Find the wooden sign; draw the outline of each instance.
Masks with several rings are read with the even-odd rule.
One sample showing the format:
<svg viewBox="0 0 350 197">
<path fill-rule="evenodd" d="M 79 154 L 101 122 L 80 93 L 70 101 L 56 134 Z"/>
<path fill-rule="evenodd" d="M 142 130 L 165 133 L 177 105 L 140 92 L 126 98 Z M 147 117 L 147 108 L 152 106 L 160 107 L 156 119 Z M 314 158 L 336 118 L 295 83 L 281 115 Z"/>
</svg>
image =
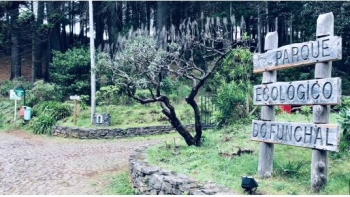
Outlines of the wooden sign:
<svg viewBox="0 0 350 197">
<path fill-rule="evenodd" d="M 329 36 L 320 38 L 315 41 L 311 41 L 302 43 L 298 43 L 284 46 L 267 52 L 262 54 L 254 54 L 253 59 L 253 73 L 260 73 L 266 71 L 278 70 L 282 69 L 314 64 L 320 62 L 324 62 L 342 59 L 342 41 L 341 37 L 335 36 Z"/>
<path fill-rule="evenodd" d="M 77 100 L 80 100 L 80 96 L 74 95 L 75 96 L 70 96 L 70 100 L 74 100 L 74 116 L 73 117 L 74 125 L 76 125 L 77 117 Z"/>
<path fill-rule="evenodd" d="M 279 82 L 270 84 L 262 85 L 255 85 L 254 90 L 253 101 L 254 105 L 279 105 L 284 104 L 307 105 L 311 105 L 315 104 L 324 105 L 335 105 L 341 103 L 341 78 L 327 78 L 325 79 L 321 79 L 301 81 L 287 82 Z"/>
<path fill-rule="evenodd" d="M 76 96 L 70 96 L 70 100 L 80 100 L 80 96 L 74 95 Z"/>
<path fill-rule="evenodd" d="M 330 124 L 323 124 L 303 123 L 281 122 L 261 121 L 257 120 L 253 120 L 252 127 L 251 140 L 272 143 L 289 145 L 310 148 L 339 152 L 339 148 L 340 130 L 338 125 Z"/>
</svg>

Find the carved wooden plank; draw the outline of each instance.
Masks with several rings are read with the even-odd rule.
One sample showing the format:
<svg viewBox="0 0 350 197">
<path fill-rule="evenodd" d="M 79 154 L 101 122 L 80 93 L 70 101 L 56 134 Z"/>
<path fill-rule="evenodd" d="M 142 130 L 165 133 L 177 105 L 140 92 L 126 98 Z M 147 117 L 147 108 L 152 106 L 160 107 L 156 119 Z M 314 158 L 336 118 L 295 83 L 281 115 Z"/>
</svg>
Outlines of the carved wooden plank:
<svg viewBox="0 0 350 197">
<path fill-rule="evenodd" d="M 338 125 L 332 124 L 323 124 L 303 123 L 281 122 L 262 121 L 258 120 L 253 120 L 252 127 L 251 140 L 272 143 L 289 145 L 301 147 L 325 150 L 338 152 L 339 148 L 340 130 Z"/>
<path fill-rule="evenodd" d="M 285 82 L 279 82 L 270 84 L 260 85 L 254 85 L 253 101 L 254 105 L 279 105 L 286 104 L 305 105 L 322 104 L 335 105 L 341 103 L 341 78 L 333 78 L 310 80 L 303 81 Z"/>
<path fill-rule="evenodd" d="M 260 73 L 266 71 L 278 70 L 282 69 L 295 67 L 314 64 L 318 62 L 324 62 L 338 60 L 342 59 L 342 38 L 337 36 L 329 36 L 320 38 L 315 41 L 311 41 L 302 43 L 298 43 L 284 46 L 277 49 L 271 50 L 265 53 L 261 54 L 254 54 L 253 59 L 253 73 Z"/>
</svg>

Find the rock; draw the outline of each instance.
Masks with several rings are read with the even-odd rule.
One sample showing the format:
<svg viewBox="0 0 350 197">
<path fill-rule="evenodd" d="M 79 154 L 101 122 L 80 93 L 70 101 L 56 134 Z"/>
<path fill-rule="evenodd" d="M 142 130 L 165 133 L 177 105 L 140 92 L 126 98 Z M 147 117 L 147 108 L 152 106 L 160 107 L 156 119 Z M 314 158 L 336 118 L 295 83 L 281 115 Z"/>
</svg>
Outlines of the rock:
<svg viewBox="0 0 350 197">
<path fill-rule="evenodd" d="M 143 172 L 144 174 L 149 175 L 159 171 L 161 169 L 158 167 L 145 167 L 143 170 Z"/>
</svg>

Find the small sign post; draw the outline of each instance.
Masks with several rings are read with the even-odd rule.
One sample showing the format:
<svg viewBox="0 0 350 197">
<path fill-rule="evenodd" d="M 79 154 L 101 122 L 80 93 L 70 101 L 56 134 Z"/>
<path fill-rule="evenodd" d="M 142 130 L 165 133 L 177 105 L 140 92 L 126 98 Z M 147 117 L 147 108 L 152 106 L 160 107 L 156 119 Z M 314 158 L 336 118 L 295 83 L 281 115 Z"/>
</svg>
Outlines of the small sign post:
<svg viewBox="0 0 350 197">
<path fill-rule="evenodd" d="M 10 100 L 14 100 L 15 101 L 14 112 L 14 122 L 16 122 L 16 118 L 17 114 L 16 115 L 17 109 L 17 100 L 19 100 L 22 98 L 16 94 L 15 93 L 15 92 L 12 88 L 10 91 Z"/>
<path fill-rule="evenodd" d="M 77 100 L 80 100 L 80 96 L 74 95 L 76 96 L 70 96 L 70 100 L 74 100 L 74 125 L 76 125 L 77 113 Z"/>
</svg>

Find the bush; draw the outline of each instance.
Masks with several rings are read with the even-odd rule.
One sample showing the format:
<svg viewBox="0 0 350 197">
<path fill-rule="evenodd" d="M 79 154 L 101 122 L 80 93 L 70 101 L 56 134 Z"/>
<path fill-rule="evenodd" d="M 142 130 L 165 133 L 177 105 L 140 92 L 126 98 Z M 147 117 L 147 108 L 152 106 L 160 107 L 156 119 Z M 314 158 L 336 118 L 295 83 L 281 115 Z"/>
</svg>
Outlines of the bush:
<svg viewBox="0 0 350 197">
<path fill-rule="evenodd" d="M 31 121 L 29 125 L 33 130 L 34 134 L 51 134 L 51 128 L 57 123 L 55 122 L 71 115 L 72 113 L 72 108 L 68 105 L 55 101 L 46 101 L 38 104 L 33 107 L 33 116 L 36 116 Z"/>
<path fill-rule="evenodd" d="M 28 92 L 26 98 L 27 105 L 32 106 L 33 106 L 41 102 L 48 101 L 62 101 L 63 97 L 62 92 L 58 86 L 54 84 L 46 83 L 42 80 L 40 80 L 34 83 L 34 87 L 29 91 Z"/>
<path fill-rule="evenodd" d="M 223 61 L 222 66 L 215 74 L 209 85 L 211 90 L 216 91 L 217 97 L 216 101 L 216 105 L 220 112 L 215 113 L 216 117 L 215 118 L 218 124 L 227 124 L 236 123 L 237 121 L 241 122 L 240 119 L 244 119 L 249 118 L 251 112 L 247 110 L 248 106 L 250 109 L 251 103 L 253 82 L 258 79 L 252 75 L 252 69 L 253 57 L 251 53 L 248 48 L 240 47 L 235 48 L 237 49 L 233 49 Z"/>
<path fill-rule="evenodd" d="M 51 128 L 56 124 L 56 120 L 54 118 L 47 114 L 42 114 L 37 117 L 34 117 L 31 121 L 29 126 L 33 129 L 34 134 L 51 134 Z"/>
<path fill-rule="evenodd" d="M 334 111 L 338 112 L 343 109 L 350 109 L 350 96 L 344 96 L 344 94 L 341 98 L 342 101 L 340 105 L 338 105 L 334 106 Z"/>
<path fill-rule="evenodd" d="M 50 68 L 50 78 L 52 82 L 58 85 L 62 88 L 64 95 L 75 95 L 75 94 L 79 95 L 83 94 L 90 95 L 90 56 L 89 49 L 83 47 L 70 49 L 64 53 L 58 51 L 54 51 L 54 55 L 52 64 Z"/>
<path fill-rule="evenodd" d="M 119 105 L 117 104 L 124 105 L 128 105 L 133 103 L 133 100 L 128 97 L 124 92 L 122 88 L 122 87 L 117 86 L 113 85 L 108 85 L 100 88 L 100 90 L 96 92 L 96 100 L 98 104 L 107 105 Z"/>
<path fill-rule="evenodd" d="M 226 84 L 226 83 L 222 85 L 218 91 L 215 104 L 219 110 L 219 112 L 215 113 L 216 117 L 215 119 L 221 122 L 217 122 L 219 125 L 224 124 L 229 124 L 239 120 L 247 117 L 247 114 L 245 108 L 246 99 L 246 95 L 245 91 L 240 88 L 233 83 L 230 83 Z"/>
<path fill-rule="evenodd" d="M 5 80 L 1 82 L 0 83 L 0 95 L 4 97 L 9 97 L 9 93 L 11 89 L 13 89 L 17 87 L 23 87 L 26 91 L 30 89 L 30 83 L 26 81 L 25 80 L 25 79 L 21 77 L 13 80 Z"/>
<path fill-rule="evenodd" d="M 72 113 L 72 107 L 68 106 L 70 105 L 59 103 L 61 102 L 53 101 L 46 101 L 38 104 L 33 107 L 33 116 L 37 115 L 39 116 L 42 114 L 46 114 L 52 117 L 56 120 L 60 120 L 71 115 Z"/>
<path fill-rule="evenodd" d="M 343 152 L 349 149 L 350 149 L 350 112 L 350 108 L 343 108 L 345 109 L 341 109 L 339 113 L 340 117 L 339 116 L 338 122 L 343 130 L 343 135 L 340 141 L 340 152 Z"/>
</svg>

